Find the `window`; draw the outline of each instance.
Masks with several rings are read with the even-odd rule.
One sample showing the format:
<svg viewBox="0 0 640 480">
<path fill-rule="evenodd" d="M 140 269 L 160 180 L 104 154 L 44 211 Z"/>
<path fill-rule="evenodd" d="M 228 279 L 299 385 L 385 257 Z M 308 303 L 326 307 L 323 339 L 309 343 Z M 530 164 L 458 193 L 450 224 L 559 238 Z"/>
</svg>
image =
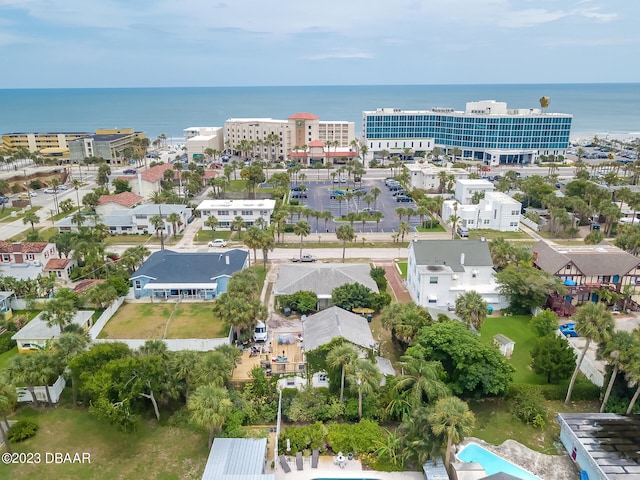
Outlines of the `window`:
<svg viewBox="0 0 640 480">
<path fill-rule="evenodd" d="M 571 265 L 569 264 L 567 264 L 565 268 L 565 270 L 571 270 Z"/>
<path fill-rule="evenodd" d="M 11 259 L 10 255 L 6 254 L 3 254 L 2 257 L 2 261 L 5 262 L 10 262 L 11 260 Z"/>
<path fill-rule="evenodd" d="M 135 280 L 134 283 L 134 288 L 139 289 L 143 288 L 142 287 L 141 282 L 140 280 Z"/>
<path fill-rule="evenodd" d="M 486 219 L 482 222 L 486 225 L 490 224 L 490 220 L 488 219 Z"/>
<path fill-rule="evenodd" d="M 438 277 L 436 276 L 431 276 L 430 279 L 429 283 L 432 284 L 438 284 Z"/>
<path fill-rule="evenodd" d="M 512 210 L 511 213 L 511 215 L 515 215 L 514 216 L 519 214 L 519 211 L 517 210 Z"/>
<path fill-rule="evenodd" d="M 327 383 L 328 379 L 326 374 L 325 373 L 322 373 L 318 374 L 318 382 L 321 383 Z"/>
<path fill-rule="evenodd" d="M 219 210 L 218 212 L 217 210 L 217 215 L 220 216 L 229 216 L 229 211 L 225 210 Z"/>
<path fill-rule="evenodd" d="M 27 260 L 34 260 L 35 258 L 34 254 L 27 254 L 26 256 Z"/>
<path fill-rule="evenodd" d="M 249 210 L 243 210 L 242 212 L 241 210 L 241 215 L 244 216 L 252 216 L 253 214 L 253 212 Z"/>
</svg>

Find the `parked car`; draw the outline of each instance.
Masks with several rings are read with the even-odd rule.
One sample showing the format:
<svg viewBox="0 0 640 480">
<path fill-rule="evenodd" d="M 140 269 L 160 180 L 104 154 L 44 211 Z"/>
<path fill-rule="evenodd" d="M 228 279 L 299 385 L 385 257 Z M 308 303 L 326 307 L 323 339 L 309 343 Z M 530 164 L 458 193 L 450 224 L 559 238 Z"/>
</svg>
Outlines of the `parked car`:
<svg viewBox="0 0 640 480">
<path fill-rule="evenodd" d="M 345 192 L 337 190 L 330 194 L 330 199 L 334 200 L 338 198 L 336 197 L 340 197 L 344 196 L 344 193 Z"/>
<path fill-rule="evenodd" d="M 402 195 L 406 195 L 406 191 L 403 189 L 398 189 L 400 190 L 395 190 L 392 194 L 392 196 L 396 197 Z"/>
<path fill-rule="evenodd" d="M 464 227 L 458 227 L 457 230 L 457 234 L 462 238 L 468 238 L 469 236 L 469 232 L 468 228 Z"/>
<path fill-rule="evenodd" d="M 292 258 L 293 263 L 294 262 L 316 262 L 316 257 L 312 255 L 308 254 L 304 254 L 300 257 L 296 257 Z"/>
<path fill-rule="evenodd" d="M 43 190 L 43 193 L 48 194 L 53 194 L 57 192 L 52 188 L 47 188 Z"/>
<path fill-rule="evenodd" d="M 291 188 L 291 191 L 301 191 L 301 187 L 299 186 L 295 186 Z"/>
<path fill-rule="evenodd" d="M 123 169 L 123 174 L 128 175 L 133 175 L 137 174 L 137 171 L 133 169 L 125 169 L 124 171 Z"/>
<path fill-rule="evenodd" d="M 208 243 L 208 247 L 225 247 L 227 246 L 227 242 L 225 240 L 221 239 L 214 239 Z"/>
<path fill-rule="evenodd" d="M 399 195 L 394 198 L 396 198 L 396 202 L 408 203 L 413 201 L 413 199 L 412 198 L 405 195 Z"/>
<path fill-rule="evenodd" d="M 565 337 L 579 337 L 579 335 L 575 330 L 575 323 L 569 323 L 561 325 L 560 326 L 559 328 L 561 332 Z"/>
<path fill-rule="evenodd" d="M 289 198 L 292 199 L 304 199 L 308 198 L 307 194 L 303 192 L 295 192 L 291 194 Z"/>
<path fill-rule="evenodd" d="M 61 191 L 67 190 L 71 187 L 68 185 L 63 184 L 58 186 L 58 190 L 63 190 Z"/>
<path fill-rule="evenodd" d="M 0 204 L 4 204 L 9 202 L 9 198 L 4 196 L 0 196 Z"/>
</svg>

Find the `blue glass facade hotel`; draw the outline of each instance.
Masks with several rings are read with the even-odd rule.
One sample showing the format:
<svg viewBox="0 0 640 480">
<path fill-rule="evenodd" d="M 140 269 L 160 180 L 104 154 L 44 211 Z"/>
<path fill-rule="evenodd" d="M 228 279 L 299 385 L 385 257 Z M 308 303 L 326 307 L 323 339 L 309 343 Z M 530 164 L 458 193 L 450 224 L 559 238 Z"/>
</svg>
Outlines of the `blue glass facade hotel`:
<svg viewBox="0 0 640 480">
<path fill-rule="evenodd" d="M 447 153 L 457 146 L 462 152 L 462 157 L 482 161 L 488 165 L 533 163 L 541 155 L 563 155 L 569 145 L 572 114 L 544 113 L 539 109 L 507 109 L 506 103 L 492 101 L 468 102 L 464 112 L 446 108 L 436 108 L 424 111 L 409 111 L 392 108 L 386 108 L 363 112 L 363 138 L 370 152 L 389 151 L 391 155 L 408 147 L 415 151 L 431 151 L 435 146 Z"/>
</svg>

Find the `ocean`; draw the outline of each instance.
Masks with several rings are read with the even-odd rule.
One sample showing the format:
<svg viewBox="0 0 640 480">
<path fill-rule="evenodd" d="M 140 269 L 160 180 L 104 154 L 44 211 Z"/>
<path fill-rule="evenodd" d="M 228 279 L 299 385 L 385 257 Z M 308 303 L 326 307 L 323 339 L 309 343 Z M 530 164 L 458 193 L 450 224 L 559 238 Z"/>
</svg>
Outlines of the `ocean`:
<svg viewBox="0 0 640 480">
<path fill-rule="evenodd" d="M 177 144 L 183 138 L 183 129 L 195 126 L 223 126 L 226 119 L 235 117 L 286 118 L 297 112 L 308 112 L 318 115 L 321 120 L 341 120 L 355 122 L 356 136 L 362 131 L 362 111 L 384 107 L 393 107 L 412 110 L 446 107 L 464 111 L 466 102 L 491 99 L 506 102 L 510 108 L 539 108 L 539 97 L 547 96 L 551 99 L 547 111 L 574 114 L 571 138 L 591 138 L 595 135 L 622 138 L 640 136 L 640 84 L 523 84 L 519 85 L 440 85 L 261 87 L 73 89 L 0 89 L 0 133 L 21 132 L 49 132 L 94 131 L 99 128 L 132 128 L 144 132 L 153 140 L 163 133 Z"/>
</svg>

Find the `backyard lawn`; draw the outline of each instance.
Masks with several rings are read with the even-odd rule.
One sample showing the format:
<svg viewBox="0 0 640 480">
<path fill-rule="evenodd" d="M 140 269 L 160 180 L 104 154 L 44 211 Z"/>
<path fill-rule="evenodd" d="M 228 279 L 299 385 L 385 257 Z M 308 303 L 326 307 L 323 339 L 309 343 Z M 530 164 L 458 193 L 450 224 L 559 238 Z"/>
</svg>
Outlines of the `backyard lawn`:
<svg viewBox="0 0 640 480">
<path fill-rule="evenodd" d="M 124 303 L 100 333 L 98 338 L 121 339 L 162 339 L 168 321 L 175 307 L 175 303 Z M 181 303 L 178 308 L 169 325 L 167 338 L 217 338 L 226 337 L 228 333 L 220 322 L 214 319 L 211 311 L 212 303 Z"/>
<path fill-rule="evenodd" d="M 213 316 L 212 309 L 213 303 L 181 303 L 174 317 L 171 321 L 168 331 L 167 338 L 218 338 L 227 337 L 229 333 L 228 329 L 219 321 Z"/>
<path fill-rule="evenodd" d="M 9 362 L 14 356 L 18 354 L 17 345 L 10 350 L 1 354 L 0 355 L 0 370 L 6 369 L 9 363 Z"/>
<path fill-rule="evenodd" d="M 493 344 L 493 336 L 499 333 L 506 336 L 515 342 L 514 352 L 509 362 L 516 368 L 513 380 L 514 383 L 520 383 L 537 384 L 541 385 L 546 384 L 546 380 L 545 376 L 534 373 L 529 366 L 531 362 L 530 352 L 537 338 L 535 332 L 531 329 L 529 324 L 530 316 L 522 315 L 505 317 L 487 317 L 482 326 L 480 332 L 482 341 L 489 344 Z"/>
<path fill-rule="evenodd" d="M 35 436 L 21 443 L 13 443 L 13 451 L 19 453 L 41 453 L 41 464 L 21 465 L 0 465 L 0 477 L 14 480 L 40 478 L 83 479 L 126 479 L 130 478 L 181 479 L 199 479 L 203 473 L 208 454 L 206 433 L 197 433 L 186 427 L 171 425 L 171 420 L 162 425 L 152 421 L 142 421 L 139 430 L 133 433 L 123 433 L 91 416 L 86 409 L 73 409 L 59 405 L 56 409 L 39 412 L 31 408 L 22 409 L 15 418 L 34 418 L 40 427 Z M 45 452 L 57 452 L 75 454 L 89 453 L 91 463 L 57 465 L 45 462 Z"/>
<path fill-rule="evenodd" d="M 517 232 L 506 232 L 493 230 L 481 229 L 474 230 L 469 230 L 469 239 L 475 239 L 477 240 L 483 237 L 489 240 L 501 237 L 507 240 L 512 239 L 532 239 L 527 233 L 521 231 Z"/>
</svg>

